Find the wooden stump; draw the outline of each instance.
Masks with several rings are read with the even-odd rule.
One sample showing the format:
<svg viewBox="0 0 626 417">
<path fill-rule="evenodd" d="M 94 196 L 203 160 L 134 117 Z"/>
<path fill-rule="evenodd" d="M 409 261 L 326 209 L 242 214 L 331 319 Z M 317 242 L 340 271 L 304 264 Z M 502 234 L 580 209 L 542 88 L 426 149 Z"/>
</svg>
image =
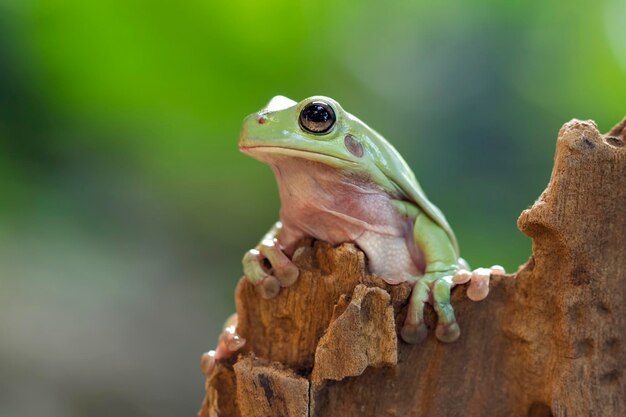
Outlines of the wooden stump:
<svg viewBox="0 0 626 417">
<path fill-rule="evenodd" d="M 459 341 L 443 345 L 434 338 L 435 315 L 427 309 L 428 339 L 419 345 L 408 345 L 397 338 L 410 290 L 408 285 L 391 286 L 367 272 L 365 255 L 350 243 L 334 248 L 322 242 L 304 241 L 293 258 L 302 271 L 298 282 L 271 300 L 262 300 L 249 282 L 242 278 L 236 292 L 239 332 L 248 341 L 238 357 L 220 362 L 206 383 L 207 393 L 200 416 L 331 416 L 626 416 L 626 153 L 626 119 L 605 136 L 601 135 L 593 122 L 573 120 L 562 127 L 558 137 L 554 168 L 548 187 L 531 208 L 523 212 L 518 221 L 519 228 L 534 241 L 532 258 L 513 276 L 493 277 L 488 298 L 476 304 L 465 297 L 466 286 L 454 288 L 452 299 L 462 331 Z"/>
</svg>

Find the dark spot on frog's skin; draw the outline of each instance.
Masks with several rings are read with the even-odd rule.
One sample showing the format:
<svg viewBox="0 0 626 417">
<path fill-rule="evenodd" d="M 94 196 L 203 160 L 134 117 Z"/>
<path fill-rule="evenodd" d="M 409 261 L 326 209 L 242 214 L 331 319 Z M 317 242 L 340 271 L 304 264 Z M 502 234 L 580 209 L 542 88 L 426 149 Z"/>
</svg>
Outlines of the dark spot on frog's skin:
<svg viewBox="0 0 626 417">
<path fill-rule="evenodd" d="M 268 376 L 264 374 L 259 374 L 259 376 L 258 376 L 260 384 L 263 389 L 268 402 L 270 402 L 274 395 L 272 387 Z"/>
<path fill-rule="evenodd" d="M 267 116 L 265 115 L 260 115 L 257 119 L 257 123 L 260 124 L 264 124 L 267 120 Z"/>
<path fill-rule="evenodd" d="M 344 139 L 344 143 L 347 149 L 355 156 L 359 157 L 359 158 L 363 157 L 364 153 L 364 150 L 362 144 L 357 141 L 352 135 L 348 134 L 347 134 Z"/>
</svg>

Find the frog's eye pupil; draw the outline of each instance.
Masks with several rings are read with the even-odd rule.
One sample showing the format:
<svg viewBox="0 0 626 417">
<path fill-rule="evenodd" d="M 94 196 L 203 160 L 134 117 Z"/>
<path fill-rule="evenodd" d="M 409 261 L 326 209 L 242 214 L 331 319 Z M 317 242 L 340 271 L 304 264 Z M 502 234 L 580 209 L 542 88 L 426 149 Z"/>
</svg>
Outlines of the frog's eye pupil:
<svg viewBox="0 0 626 417">
<path fill-rule="evenodd" d="M 304 130 L 314 134 L 323 134 L 331 130 L 331 129 L 335 123 L 336 119 L 335 113 L 331 106 L 321 101 L 314 101 L 305 106 L 300 113 L 299 120 L 300 125 Z"/>
</svg>

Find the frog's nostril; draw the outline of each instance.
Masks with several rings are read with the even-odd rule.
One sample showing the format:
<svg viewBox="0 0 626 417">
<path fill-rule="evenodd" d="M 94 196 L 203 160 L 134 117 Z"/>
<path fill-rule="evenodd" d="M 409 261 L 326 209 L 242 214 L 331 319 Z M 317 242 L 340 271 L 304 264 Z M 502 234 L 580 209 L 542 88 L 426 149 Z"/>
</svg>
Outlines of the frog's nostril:
<svg viewBox="0 0 626 417">
<path fill-rule="evenodd" d="M 267 120 L 267 116 L 265 115 L 260 115 L 257 119 L 257 123 L 260 124 L 264 124 Z"/>
</svg>

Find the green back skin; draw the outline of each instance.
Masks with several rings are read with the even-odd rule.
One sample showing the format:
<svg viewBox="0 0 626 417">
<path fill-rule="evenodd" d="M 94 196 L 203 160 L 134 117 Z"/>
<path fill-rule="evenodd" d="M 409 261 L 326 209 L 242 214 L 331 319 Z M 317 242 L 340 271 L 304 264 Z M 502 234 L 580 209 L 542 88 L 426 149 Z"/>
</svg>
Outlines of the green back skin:
<svg viewBox="0 0 626 417">
<path fill-rule="evenodd" d="M 439 208 L 429 201 L 411 169 L 396 149 L 389 144 L 386 139 L 372 129 L 372 135 L 371 140 L 379 152 L 375 162 L 377 166 L 399 189 L 408 200 L 413 202 L 436 223 L 446 232 L 454 246 L 457 256 L 459 255 L 458 243 L 455 235 L 445 217 Z"/>
</svg>

